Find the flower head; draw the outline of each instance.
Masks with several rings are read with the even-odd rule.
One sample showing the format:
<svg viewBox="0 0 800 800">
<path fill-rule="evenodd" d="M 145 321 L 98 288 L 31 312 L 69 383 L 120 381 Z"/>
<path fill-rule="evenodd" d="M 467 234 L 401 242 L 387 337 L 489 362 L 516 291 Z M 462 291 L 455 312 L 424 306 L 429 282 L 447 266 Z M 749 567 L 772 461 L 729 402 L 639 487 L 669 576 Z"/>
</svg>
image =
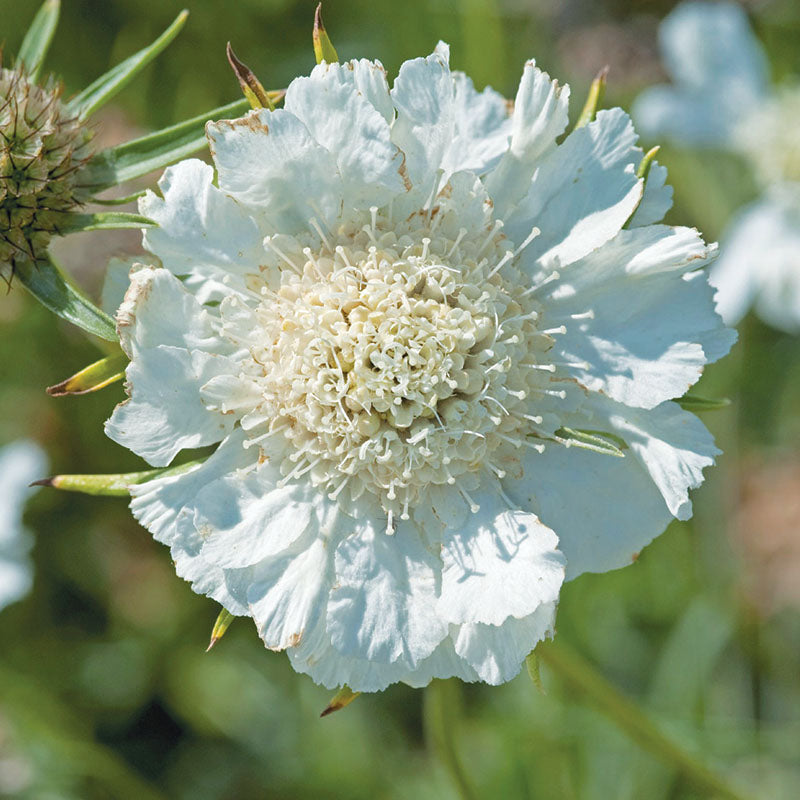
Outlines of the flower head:
<svg viewBox="0 0 800 800">
<path fill-rule="evenodd" d="M 702 267 L 715 253 L 691 230 L 654 224 L 671 204 L 663 167 L 653 165 L 647 183 L 635 174 L 643 155 L 627 115 L 614 108 L 555 144 L 567 127 L 568 89 L 528 62 L 512 110 L 490 88 L 479 94 L 465 75 L 450 72 L 446 44 L 431 55 L 404 63 L 391 91 L 379 62 L 322 63 L 288 87 L 284 107 L 206 126 L 215 167 L 189 160 L 167 170 L 156 193 L 142 198 L 140 211 L 160 223 L 144 239 L 160 264 L 135 270 L 117 317 L 121 343 L 132 360 L 126 374 L 130 399 L 117 408 L 105 427 L 109 436 L 160 467 L 184 449 L 221 443 L 204 464 L 133 487 L 132 510 L 157 539 L 170 545 L 178 573 L 234 614 L 252 616 L 267 647 L 287 651 L 294 667 L 326 685 L 373 692 L 399 680 L 418 686 L 445 675 L 497 683 L 511 679 L 532 647 L 551 631 L 563 577 L 623 566 L 673 518 L 690 516 L 689 492 L 717 451 L 700 421 L 672 402 L 698 379 L 704 364 L 725 354 L 733 339 L 716 316 Z"/>
<path fill-rule="evenodd" d="M 25 500 L 33 492 L 28 487 L 29 483 L 44 474 L 46 467 L 44 455 L 39 447 L 30 441 L 17 441 L 0 449 L 0 610 L 27 594 L 32 584 L 32 568 L 27 554 L 30 547 L 29 536 L 22 527 L 22 511 Z"/>
<path fill-rule="evenodd" d="M 790 332 L 800 332 L 800 262 L 797 227 L 800 216 L 800 150 L 796 132 L 800 119 L 800 89 L 793 83 L 773 89 L 769 86 L 767 58 L 740 5 L 727 2 L 684 2 L 666 17 L 659 30 L 664 60 L 676 84 L 649 88 L 634 103 L 633 115 L 641 129 L 650 136 L 664 136 L 679 144 L 727 149 L 745 158 L 765 195 L 736 214 L 722 237 L 722 254 L 710 272 L 710 280 L 717 289 L 718 308 L 727 324 L 736 324 L 751 306 L 766 323 Z"/>
<path fill-rule="evenodd" d="M 80 171 L 90 157 L 91 130 L 61 103 L 63 86 L 52 80 L 39 87 L 24 71 L 0 68 L 0 277 L 9 282 L 20 262 L 37 261 L 44 256 L 51 237 L 64 223 L 65 215 L 87 200 L 88 192 L 79 179 Z"/>
</svg>

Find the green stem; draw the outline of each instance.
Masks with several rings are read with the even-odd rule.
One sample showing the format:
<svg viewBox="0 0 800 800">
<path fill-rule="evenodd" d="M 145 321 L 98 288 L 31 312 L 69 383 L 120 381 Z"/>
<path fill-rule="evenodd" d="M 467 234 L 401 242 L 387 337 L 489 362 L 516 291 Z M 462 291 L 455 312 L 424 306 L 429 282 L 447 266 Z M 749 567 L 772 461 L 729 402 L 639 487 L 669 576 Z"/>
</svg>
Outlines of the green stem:
<svg viewBox="0 0 800 800">
<path fill-rule="evenodd" d="M 584 694 L 598 710 L 610 719 L 639 745 L 676 770 L 699 789 L 713 797 L 729 800 L 748 800 L 747 796 L 742 794 L 690 753 L 686 751 L 661 730 L 659 726 L 636 704 L 618 690 L 574 650 L 560 642 L 556 644 L 548 643 L 538 646 L 535 653 L 541 661 L 547 664 L 566 682 Z"/>
<path fill-rule="evenodd" d="M 478 796 L 470 784 L 457 753 L 453 734 L 457 724 L 455 709 L 458 701 L 458 685 L 453 681 L 433 680 L 425 691 L 423 709 L 424 723 L 426 738 L 430 749 L 436 753 L 449 774 L 462 800 L 478 800 Z"/>
</svg>

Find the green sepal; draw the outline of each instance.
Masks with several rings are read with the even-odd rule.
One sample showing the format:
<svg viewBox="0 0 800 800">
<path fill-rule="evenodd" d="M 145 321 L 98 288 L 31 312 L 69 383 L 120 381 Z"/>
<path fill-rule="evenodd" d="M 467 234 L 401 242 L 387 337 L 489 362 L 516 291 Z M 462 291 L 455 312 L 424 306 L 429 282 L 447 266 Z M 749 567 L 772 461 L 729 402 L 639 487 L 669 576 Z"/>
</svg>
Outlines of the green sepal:
<svg viewBox="0 0 800 800">
<path fill-rule="evenodd" d="M 228 61 L 237 78 L 244 95 L 253 110 L 265 108 L 275 111 L 275 107 L 269 94 L 255 75 L 253 71 L 236 56 L 229 41 L 226 47 L 226 53 Z"/>
<path fill-rule="evenodd" d="M 581 128 L 594 120 L 598 107 L 602 101 L 605 91 L 608 72 L 608 67 L 605 68 L 599 72 L 592 82 L 585 104 L 578 119 L 575 124 L 574 130 Z"/>
<path fill-rule="evenodd" d="M 131 486 L 139 485 L 156 478 L 181 474 L 202 463 L 203 459 L 193 461 L 174 467 L 160 468 L 138 472 L 118 474 L 74 475 L 58 475 L 34 482 L 30 485 L 37 485 L 50 487 L 65 491 L 76 492 L 96 496 L 129 496 Z"/>
<path fill-rule="evenodd" d="M 67 105 L 67 112 L 84 121 L 122 89 L 146 66 L 170 44 L 184 26 L 189 12 L 184 9 L 166 30 L 150 45 L 134 54 L 100 77 L 72 99 Z"/>
<path fill-rule="evenodd" d="M 321 11 L 322 3 L 320 2 L 317 6 L 315 13 L 312 38 L 314 51 L 317 64 L 325 61 L 328 63 L 338 63 L 338 54 L 331 41 L 323 24 Z"/>
<path fill-rule="evenodd" d="M 685 410 L 695 413 L 718 410 L 729 406 L 731 403 L 730 399 L 726 398 L 713 399 L 705 398 L 690 394 L 687 394 L 675 401 L 679 405 Z"/>
<path fill-rule="evenodd" d="M 207 146 L 205 127 L 207 121 L 221 118 L 241 116 L 249 107 L 248 101 L 242 99 L 151 134 L 99 152 L 92 158 L 84 173 L 86 182 L 97 192 L 163 168 L 169 164 L 190 156 Z M 274 103 L 283 96 L 283 92 L 271 92 Z"/>
<path fill-rule="evenodd" d="M 568 446 L 574 446 L 617 457 L 624 457 L 624 451 L 629 445 L 619 436 L 605 431 L 562 427 L 556 431 L 556 440 Z"/>
<path fill-rule="evenodd" d="M 128 212 L 114 212 L 110 211 L 85 214 L 65 214 L 60 217 L 58 224 L 58 231 L 59 235 L 97 230 L 122 229 L 138 229 L 144 227 L 152 227 L 157 226 L 156 222 L 144 216 Z"/>
<path fill-rule="evenodd" d="M 535 648 L 526 658 L 526 666 L 528 674 L 532 682 L 541 695 L 546 695 L 540 672 L 540 660 Z"/>
<path fill-rule="evenodd" d="M 224 608 L 222 608 L 213 626 L 209 644 L 205 652 L 209 652 L 222 637 L 226 632 L 228 628 L 236 617 Z"/>
<path fill-rule="evenodd" d="M 360 694 L 360 692 L 354 692 L 346 685 L 341 688 L 331 700 L 326 708 L 321 712 L 320 716 L 323 717 L 340 710 L 344 708 L 355 700 Z"/>
<path fill-rule="evenodd" d="M 101 359 L 89 365 L 69 378 L 55 385 L 48 387 L 46 391 L 50 395 L 56 397 L 87 394 L 101 389 L 124 378 L 126 366 L 129 360 L 126 354 L 120 350 L 118 352 Z"/>
<path fill-rule="evenodd" d="M 102 198 L 93 197 L 92 202 L 97 204 L 109 206 L 125 205 L 136 201 L 145 195 L 147 190 L 146 189 L 142 189 L 122 197 Z"/>
<path fill-rule="evenodd" d="M 643 157 L 637 169 L 636 177 L 645 181 L 645 186 L 653 162 L 655 157 L 660 150 L 660 146 L 655 146 L 648 151 Z"/>
<path fill-rule="evenodd" d="M 47 308 L 57 315 L 81 328 L 89 333 L 112 342 L 118 341 L 114 321 L 104 312 L 92 303 L 76 286 L 71 283 L 49 256 L 36 262 L 26 261 L 18 265 L 15 274 L 28 291 Z"/>
<path fill-rule="evenodd" d="M 17 56 L 17 65 L 22 65 L 33 83 L 37 80 L 57 26 L 60 12 L 60 0 L 45 0 L 36 15 L 24 38 Z"/>
</svg>

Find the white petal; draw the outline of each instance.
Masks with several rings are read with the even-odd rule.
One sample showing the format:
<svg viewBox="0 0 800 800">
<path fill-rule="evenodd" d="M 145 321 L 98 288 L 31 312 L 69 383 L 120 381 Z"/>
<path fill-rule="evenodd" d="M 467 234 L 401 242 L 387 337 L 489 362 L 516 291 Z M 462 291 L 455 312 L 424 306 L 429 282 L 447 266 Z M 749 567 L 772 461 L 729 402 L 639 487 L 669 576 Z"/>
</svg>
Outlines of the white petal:
<svg viewBox="0 0 800 800">
<path fill-rule="evenodd" d="M 126 386 L 131 398 L 118 405 L 105 424 L 105 432 L 110 438 L 139 455 L 154 466 L 167 466 L 180 450 L 200 447 L 220 441 L 231 431 L 234 421 L 233 417 L 206 408 L 199 389 L 215 375 L 233 370 L 232 362 L 220 356 L 165 345 L 141 351 L 126 369 Z"/>
<path fill-rule="evenodd" d="M 253 465 L 258 456 L 257 452 L 243 448 L 244 434 L 237 428 L 204 463 L 187 472 L 150 481 L 131 488 L 131 510 L 138 521 L 153 534 L 154 538 L 170 547 L 177 574 L 191 583 L 195 592 L 213 597 L 233 614 L 244 615 L 248 613 L 247 606 L 234 598 L 228 590 L 223 570 L 201 558 L 203 540 L 194 524 L 194 513 L 198 494 L 206 485 L 235 470 Z"/>
<path fill-rule="evenodd" d="M 356 87 L 361 94 L 375 107 L 389 124 L 394 120 L 394 109 L 391 98 L 385 70 L 382 64 L 378 61 L 371 61 L 367 59 L 361 59 L 348 62 L 347 67 L 352 69 Z"/>
<path fill-rule="evenodd" d="M 432 653 L 447 634 L 447 625 L 437 616 L 436 605 L 438 560 L 423 547 L 419 533 L 413 525 L 400 521 L 394 535 L 390 536 L 373 525 L 362 525 L 357 533 L 339 544 L 335 557 L 336 583 L 331 592 L 328 608 L 328 628 L 333 645 L 343 654 L 386 664 L 398 662 L 412 668 Z"/>
<path fill-rule="evenodd" d="M 800 332 L 800 214 L 796 200 L 777 190 L 771 195 L 744 208 L 730 223 L 723 236 L 720 258 L 712 267 L 709 280 L 717 289 L 717 309 L 727 323 L 735 325 L 755 302 L 757 315 L 770 325 L 791 333 Z"/>
<path fill-rule="evenodd" d="M 442 543 L 442 586 L 437 608 L 441 617 L 450 623 L 483 623 L 500 626 L 509 616 L 520 618 L 532 614 L 542 603 L 556 602 L 564 574 L 564 560 L 557 548 L 557 535 L 530 512 L 511 508 L 495 489 L 487 487 L 470 494 L 480 507 L 476 513 L 471 513 L 461 525 L 447 528 Z"/>
<path fill-rule="evenodd" d="M 403 155 L 391 141 L 390 127 L 385 118 L 358 90 L 352 65 L 329 64 L 323 63 L 314 68 L 310 76 L 297 78 L 288 87 L 284 107 L 303 123 L 317 142 L 330 152 L 335 160 L 342 178 L 345 206 L 361 209 L 385 205 L 393 196 L 407 190 L 399 170 L 405 170 Z"/>
<path fill-rule="evenodd" d="M 651 165 L 640 204 L 627 224 L 628 227 L 639 227 L 660 222 L 672 206 L 673 202 L 673 188 L 666 183 L 668 173 L 666 168 L 654 160 Z"/>
<path fill-rule="evenodd" d="M 556 607 L 555 601 L 537 607 L 535 612 L 522 619 L 511 618 L 501 625 L 470 624 L 461 626 L 455 639 L 455 652 L 471 665 L 482 681 L 494 685 L 509 681 L 518 674 L 527 655 L 533 650 L 537 643 L 553 632 Z"/>
<path fill-rule="evenodd" d="M 643 192 L 642 183 L 634 174 L 642 153 L 635 147 L 636 135 L 627 115 L 619 109 L 600 111 L 594 121 L 570 134 L 565 141 L 545 158 L 536 172 L 527 194 L 507 220 L 504 230 L 514 242 L 523 242 L 535 226 L 542 232 L 522 251 L 521 262 L 530 273 L 572 263 L 605 243 L 618 233 L 639 204 Z"/>
<path fill-rule="evenodd" d="M 218 171 L 220 188 L 245 205 L 258 221 L 281 233 L 292 234 L 309 230 L 309 220 L 314 217 L 322 224 L 333 224 L 341 212 L 342 189 L 341 180 L 333 156 L 315 141 L 301 121 L 283 108 L 272 112 L 266 110 L 252 111 L 242 118 L 231 121 L 209 122 L 206 127 L 209 143 Z"/>
<path fill-rule="evenodd" d="M 479 93 L 475 89 L 471 79 L 460 71 L 452 74 L 454 89 L 453 105 L 454 125 L 454 136 L 444 157 L 442 166 L 446 175 L 460 171 L 467 170 L 479 175 L 493 168 L 508 147 L 512 124 L 505 99 L 498 93 L 488 87 Z"/>
<path fill-rule="evenodd" d="M 196 503 L 195 524 L 204 539 L 202 554 L 204 559 L 225 568 L 240 568 L 257 564 L 266 558 L 284 551 L 298 539 L 313 521 L 315 507 L 329 503 L 324 492 L 301 480 L 288 482 L 285 486 L 278 486 L 281 476 L 278 469 L 266 461 L 255 470 L 243 475 L 232 473 L 205 487 L 198 495 Z"/>
<path fill-rule="evenodd" d="M 21 530 L 21 520 L 24 503 L 36 490 L 28 486 L 32 481 L 44 478 L 47 468 L 47 459 L 39 446 L 30 440 L 19 440 L 0 448 L 0 548 L 7 549 L 17 540 Z"/>
<path fill-rule="evenodd" d="M 30 591 L 33 584 L 33 570 L 32 565 L 28 559 L 24 557 L 6 555 L 0 552 L 0 610 L 26 596 Z"/>
<path fill-rule="evenodd" d="M 553 351 L 555 359 L 571 366 L 568 371 L 583 386 L 630 405 L 651 408 L 666 400 L 683 395 L 699 378 L 706 363 L 713 362 L 727 353 L 735 339 L 735 332 L 725 329 L 714 309 L 713 293 L 704 272 L 692 271 L 711 260 L 716 249 L 705 245 L 694 229 L 650 226 L 623 231 L 612 241 L 565 270 L 560 281 L 555 282 L 546 305 L 548 326 L 565 325 L 566 334 L 557 336 Z M 590 311 L 592 318 L 579 316 Z"/>
<path fill-rule="evenodd" d="M 750 28 L 745 11 L 735 3 L 683 3 L 666 17 L 659 29 L 660 44 L 667 68 L 676 82 L 676 87 L 658 86 L 644 92 L 634 104 L 633 115 L 643 132 L 650 136 L 666 136 L 677 142 L 699 145 L 719 144 L 728 141 L 733 127 L 743 114 L 767 92 L 768 68 L 766 56 Z"/>
<path fill-rule="evenodd" d="M 537 68 L 534 61 L 528 61 L 525 66 L 515 99 L 512 120 L 512 136 L 509 150 L 493 173 L 487 178 L 487 186 L 496 203 L 498 214 L 502 218 L 513 205 L 527 193 L 536 166 L 547 153 L 554 148 L 557 137 L 562 134 L 568 124 L 569 86 L 561 86 L 546 73 Z"/>
<path fill-rule="evenodd" d="M 156 221 L 160 226 L 144 230 L 143 244 L 145 248 L 157 255 L 164 267 L 185 280 L 201 302 L 219 298 L 224 291 L 223 278 L 257 271 L 263 249 L 262 242 L 264 235 L 256 223 L 237 202 L 214 185 L 214 171 L 211 166 L 194 158 L 167 168 L 158 184 L 164 199 L 150 191 L 138 202 L 141 213 Z"/>
<path fill-rule="evenodd" d="M 418 58 L 404 62 L 400 69 L 391 93 L 393 102 L 397 110 L 397 118 L 392 128 L 392 140 L 406 155 L 406 168 L 409 179 L 414 188 L 408 203 L 416 203 L 417 210 L 433 195 L 440 182 L 440 168 L 454 136 L 453 83 L 446 57 L 438 50 L 426 58 Z"/>
</svg>

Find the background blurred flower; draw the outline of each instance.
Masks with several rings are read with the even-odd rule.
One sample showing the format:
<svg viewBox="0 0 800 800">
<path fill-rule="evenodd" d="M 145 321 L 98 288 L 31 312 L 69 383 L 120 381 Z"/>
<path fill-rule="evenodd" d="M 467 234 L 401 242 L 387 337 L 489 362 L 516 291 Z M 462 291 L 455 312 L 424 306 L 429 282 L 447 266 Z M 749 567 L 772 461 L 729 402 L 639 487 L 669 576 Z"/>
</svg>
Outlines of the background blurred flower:
<svg viewBox="0 0 800 800">
<path fill-rule="evenodd" d="M 797 133 L 800 122 L 800 88 L 792 84 L 773 89 L 769 84 L 768 61 L 751 29 L 744 9 L 732 2 L 688 2 L 677 7 L 660 25 L 660 42 L 666 66 L 675 83 L 671 86 L 657 86 L 644 91 L 634 104 L 633 115 L 643 132 L 650 137 L 664 137 L 681 145 L 729 149 L 747 160 L 765 195 L 736 215 L 723 235 L 720 258 L 710 271 L 710 280 L 718 289 L 718 309 L 727 323 L 736 324 L 751 306 L 766 323 L 789 332 L 800 332 L 800 251 L 797 246 L 800 209 L 800 144 Z"/>
<path fill-rule="evenodd" d="M 43 451 L 32 441 L 25 440 L 12 443 L 0 449 L 0 610 L 23 597 L 30 589 L 33 579 L 33 568 L 28 556 L 31 545 L 30 535 L 23 529 L 22 518 L 25 501 L 35 490 L 28 487 L 31 482 L 40 478 L 46 473 L 47 463 Z"/>
<path fill-rule="evenodd" d="M 321 65 L 289 86 L 284 107 L 206 126 L 217 171 L 198 161 L 180 162 L 139 205 L 158 225 L 144 239 L 163 267 L 137 270 L 117 316 L 130 396 L 106 423 L 109 436 L 160 468 L 185 449 L 222 443 L 204 464 L 132 487 L 134 515 L 172 550 L 178 573 L 233 614 L 253 617 L 268 648 L 287 650 L 294 666 L 325 685 L 372 692 L 398 681 L 424 686 L 435 676 L 500 683 L 513 677 L 534 645 L 551 631 L 566 560 L 567 577 L 626 565 L 673 519 L 692 515 L 688 494 L 718 451 L 701 422 L 674 402 L 698 379 L 704 365 L 725 355 L 734 338 L 714 313 L 710 289 L 700 268 L 714 255 L 693 230 L 655 225 L 672 202 L 663 167 L 651 165 L 648 182 L 636 172 L 644 158 L 629 119 L 619 108 L 602 112 L 555 145 L 567 126 L 568 91 L 528 62 L 509 119 L 505 100 L 489 88 L 479 95 L 466 75 L 449 72 L 449 49 L 443 44 L 429 57 L 404 63 L 391 91 L 378 62 Z"/>
</svg>

